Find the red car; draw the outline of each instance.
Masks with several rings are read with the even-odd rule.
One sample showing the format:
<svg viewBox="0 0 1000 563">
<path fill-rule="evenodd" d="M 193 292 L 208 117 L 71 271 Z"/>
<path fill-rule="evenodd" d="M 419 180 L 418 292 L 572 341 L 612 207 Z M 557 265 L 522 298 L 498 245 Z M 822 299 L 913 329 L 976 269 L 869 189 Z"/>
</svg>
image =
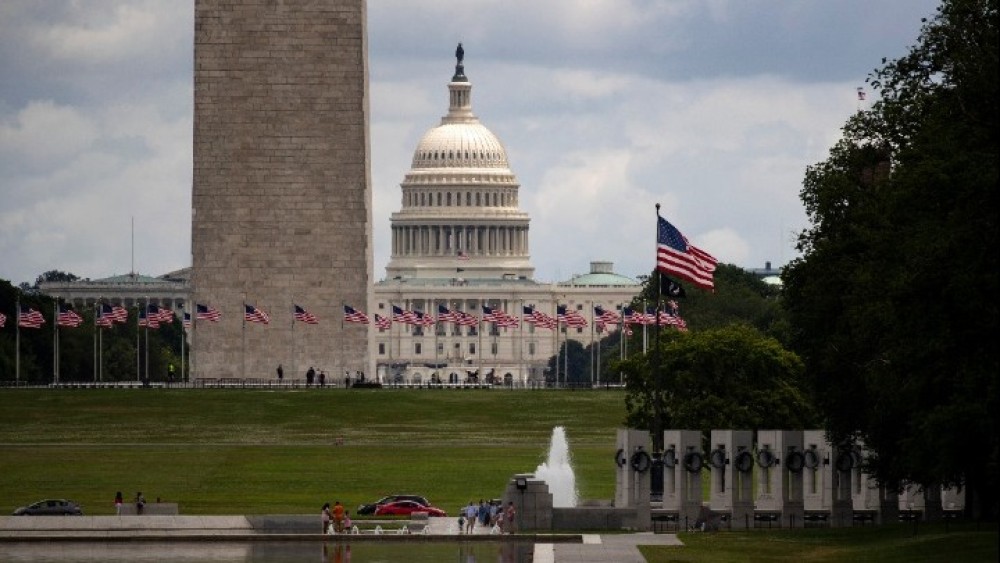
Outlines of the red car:
<svg viewBox="0 0 1000 563">
<path fill-rule="evenodd" d="M 446 516 L 446 512 L 438 508 L 431 506 L 426 506 L 416 502 L 408 500 L 403 500 L 384 504 L 378 506 L 375 512 L 375 516 L 384 516 L 397 515 L 408 516 L 415 512 L 424 512 L 431 516 L 438 517 L 442 517 Z"/>
</svg>

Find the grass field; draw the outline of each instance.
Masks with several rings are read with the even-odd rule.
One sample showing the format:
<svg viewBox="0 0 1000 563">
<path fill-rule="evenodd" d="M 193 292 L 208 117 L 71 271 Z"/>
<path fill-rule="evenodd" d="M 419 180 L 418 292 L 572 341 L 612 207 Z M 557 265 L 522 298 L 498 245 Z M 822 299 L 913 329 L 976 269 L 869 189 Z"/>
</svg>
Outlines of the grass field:
<svg viewBox="0 0 1000 563">
<path fill-rule="evenodd" d="M 861 528 L 780 530 L 708 533 L 683 533 L 678 535 L 685 545 L 680 547 L 641 546 L 640 550 L 649 563 L 711 563 L 737 562 L 741 563 L 806 561 L 819 563 L 830 562 L 928 563 L 933 562 L 994 562 L 998 560 L 998 538 L 996 524 L 953 524 L 946 528 L 944 524 L 921 524 L 916 533 L 910 524 Z"/>
<path fill-rule="evenodd" d="M 582 498 L 613 498 L 615 433 L 625 416 L 623 391 L 375 390 L 200 390 L 178 389 L 99 390 L 7 390 L 0 391 L 0 514 L 41 498 L 70 498 L 83 504 L 86 514 L 111 514 L 114 493 L 121 490 L 127 499 L 141 490 L 148 500 L 179 502 L 183 514 L 317 513 L 322 502 L 340 500 L 349 508 L 396 491 L 423 494 L 451 514 L 470 500 L 500 496 L 511 474 L 532 471 L 545 457 L 553 426 L 566 426 Z"/>
</svg>

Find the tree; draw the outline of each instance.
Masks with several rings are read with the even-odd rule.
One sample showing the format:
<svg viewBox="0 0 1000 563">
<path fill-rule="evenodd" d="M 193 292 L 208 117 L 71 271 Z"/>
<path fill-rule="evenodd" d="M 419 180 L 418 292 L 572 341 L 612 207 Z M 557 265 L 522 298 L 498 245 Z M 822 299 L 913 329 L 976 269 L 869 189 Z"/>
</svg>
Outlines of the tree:
<svg viewBox="0 0 1000 563">
<path fill-rule="evenodd" d="M 869 78 L 883 98 L 868 111 L 853 116 L 844 127 L 844 138 L 832 149 L 828 160 L 808 168 L 801 193 L 812 226 L 800 235 L 798 249 L 804 254 L 783 272 L 793 348 L 804 358 L 819 405 L 835 438 L 860 437 L 871 452 L 869 468 L 882 483 L 897 487 L 906 479 L 925 485 L 965 483 L 970 493 L 969 508 L 987 516 L 997 513 L 998 408 L 997 309 L 998 75 L 997 0 L 947 0 L 922 30 L 918 44 L 902 59 L 887 62 Z"/>
<path fill-rule="evenodd" d="M 807 428 L 817 423 L 816 413 L 801 385 L 804 365 L 795 354 L 783 348 L 778 341 L 745 324 L 734 324 L 701 331 L 665 333 L 660 342 L 661 367 L 657 370 L 653 365 L 654 354 L 634 356 L 616 366 L 626 373 L 627 389 L 627 423 L 634 428 L 657 428 L 654 418 L 658 411 L 664 413 L 660 428 L 687 428 L 707 431 L 714 428 Z"/>
</svg>

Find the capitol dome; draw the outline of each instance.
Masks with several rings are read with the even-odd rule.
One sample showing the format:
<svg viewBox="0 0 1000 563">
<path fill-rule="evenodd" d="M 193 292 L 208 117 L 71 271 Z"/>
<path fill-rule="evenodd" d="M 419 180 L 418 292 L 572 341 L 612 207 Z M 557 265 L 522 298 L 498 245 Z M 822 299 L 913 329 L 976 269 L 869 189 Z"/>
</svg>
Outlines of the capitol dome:
<svg viewBox="0 0 1000 563">
<path fill-rule="evenodd" d="M 471 96 L 472 86 L 464 73 L 463 52 L 460 48 L 455 72 L 447 86 L 449 98 L 448 110 L 438 125 L 428 130 L 417 143 L 410 168 L 400 185 L 402 208 L 390 216 L 393 236 L 391 257 L 385 272 L 390 279 L 435 278 L 513 280 L 532 278 L 534 270 L 530 262 L 528 235 L 530 218 L 519 206 L 519 183 L 509 165 L 506 149 L 501 142 L 472 112 Z"/>
<path fill-rule="evenodd" d="M 426 168 L 509 168 L 506 151 L 499 139 L 473 116 L 473 121 L 445 122 L 427 132 L 420 141 L 414 153 L 411 167 L 415 169 Z"/>
</svg>

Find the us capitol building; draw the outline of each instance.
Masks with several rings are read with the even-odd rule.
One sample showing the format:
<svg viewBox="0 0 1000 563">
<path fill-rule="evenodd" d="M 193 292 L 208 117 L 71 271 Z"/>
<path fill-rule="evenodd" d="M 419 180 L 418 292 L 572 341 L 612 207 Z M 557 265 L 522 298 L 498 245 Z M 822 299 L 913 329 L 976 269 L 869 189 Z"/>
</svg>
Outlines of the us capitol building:
<svg viewBox="0 0 1000 563">
<path fill-rule="evenodd" d="M 472 113 L 472 84 L 464 73 L 461 45 L 454 75 L 448 85 L 449 107 L 439 125 L 426 132 L 415 149 L 411 167 L 401 183 L 401 209 L 391 215 L 391 256 L 384 279 L 375 284 L 372 313 L 391 320 L 394 306 L 405 311 L 417 311 L 437 317 L 440 307 L 483 317 L 483 306 L 500 310 L 520 321 L 519 326 L 500 328 L 496 323 L 482 322 L 476 327 L 447 322 L 426 326 L 393 322 L 390 328 L 377 328 L 373 314 L 371 352 L 381 381 L 415 383 L 464 381 L 471 375 L 505 383 L 523 383 L 543 380 L 546 364 L 568 337 L 587 345 L 599 339 L 593 316 L 594 306 L 617 311 L 637 294 L 641 287 L 635 280 L 613 273 L 610 262 L 592 262 L 590 272 L 559 283 L 536 283 L 529 250 L 529 215 L 519 208 L 519 185 L 501 141 Z M 565 306 L 588 321 L 585 327 L 540 328 L 523 321 L 524 306 L 556 318 L 557 305 Z"/>
</svg>

